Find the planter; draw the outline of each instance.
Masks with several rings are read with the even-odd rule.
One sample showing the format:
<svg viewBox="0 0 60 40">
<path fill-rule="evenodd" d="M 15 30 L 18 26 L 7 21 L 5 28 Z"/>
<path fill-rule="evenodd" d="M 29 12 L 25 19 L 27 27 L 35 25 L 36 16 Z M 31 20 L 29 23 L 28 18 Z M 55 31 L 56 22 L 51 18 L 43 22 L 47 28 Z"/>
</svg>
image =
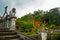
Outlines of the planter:
<svg viewBox="0 0 60 40">
<path fill-rule="evenodd" d="M 42 40 L 46 40 L 47 38 L 47 33 L 45 32 L 41 32 L 41 36 Z"/>
</svg>

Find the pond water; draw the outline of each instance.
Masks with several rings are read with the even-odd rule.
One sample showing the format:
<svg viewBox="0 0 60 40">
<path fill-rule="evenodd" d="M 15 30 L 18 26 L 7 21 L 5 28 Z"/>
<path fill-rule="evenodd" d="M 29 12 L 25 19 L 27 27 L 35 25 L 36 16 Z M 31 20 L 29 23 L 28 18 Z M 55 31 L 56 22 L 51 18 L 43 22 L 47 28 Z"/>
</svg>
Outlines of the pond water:
<svg viewBox="0 0 60 40">
<path fill-rule="evenodd" d="M 48 40 L 60 40 L 60 34 L 48 34 L 47 39 Z"/>
<path fill-rule="evenodd" d="M 47 40 L 60 40 L 60 34 L 48 34 L 47 36 Z M 42 40 L 40 35 L 33 37 L 37 39 L 35 40 Z"/>
</svg>

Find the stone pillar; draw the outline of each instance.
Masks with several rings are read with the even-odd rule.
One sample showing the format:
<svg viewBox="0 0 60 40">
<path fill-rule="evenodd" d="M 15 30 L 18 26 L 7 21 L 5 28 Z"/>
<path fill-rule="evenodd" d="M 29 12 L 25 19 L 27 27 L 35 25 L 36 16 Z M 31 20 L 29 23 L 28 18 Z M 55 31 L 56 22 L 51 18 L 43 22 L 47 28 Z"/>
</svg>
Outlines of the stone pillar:
<svg viewBox="0 0 60 40">
<path fill-rule="evenodd" d="M 15 30 L 16 29 L 15 24 L 15 22 L 16 18 L 12 18 L 11 21 L 11 26 L 10 30 Z"/>
<path fill-rule="evenodd" d="M 9 28 L 8 25 L 8 19 L 6 23 L 7 23 L 6 26 L 7 24 L 7 28 Z"/>
<path fill-rule="evenodd" d="M 1 27 L 1 22 L 0 24 L 0 29 Z"/>
</svg>

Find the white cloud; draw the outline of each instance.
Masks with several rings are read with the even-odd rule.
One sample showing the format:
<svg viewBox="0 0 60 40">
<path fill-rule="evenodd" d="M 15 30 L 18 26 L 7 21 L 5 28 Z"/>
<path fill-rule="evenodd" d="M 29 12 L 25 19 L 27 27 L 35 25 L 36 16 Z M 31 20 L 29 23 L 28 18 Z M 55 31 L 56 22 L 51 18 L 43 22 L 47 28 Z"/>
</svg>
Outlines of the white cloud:
<svg viewBox="0 0 60 40">
<path fill-rule="evenodd" d="M 43 10 L 50 10 L 51 8 L 60 7 L 60 0 L 46 0 L 46 1 L 42 7 Z"/>
<path fill-rule="evenodd" d="M 28 3 L 23 5 L 20 9 L 20 7 L 17 8 L 17 12 L 16 16 L 19 17 L 23 16 L 30 12 L 34 12 L 32 11 L 37 10 L 39 9 L 42 4 L 43 6 L 43 1 L 45 0 L 40 1 L 42 0 L 34 0 L 36 1 L 32 1 Z"/>
<path fill-rule="evenodd" d="M 21 17 L 25 15 L 30 12 L 34 12 L 32 11 L 40 9 L 42 10 L 46 10 L 44 11 L 49 10 L 52 8 L 56 7 L 60 7 L 60 0 L 36 0 L 26 1 L 28 0 L 24 1 L 24 0 L 22 2 L 21 1 L 21 0 L 18 2 L 21 2 L 22 3 L 20 4 L 16 5 L 16 4 L 18 1 L 12 1 L 11 9 L 13 7 L 14 7 L 18 10 L 16 10 L 16 15 L 17 17 Z"/>
</svg>

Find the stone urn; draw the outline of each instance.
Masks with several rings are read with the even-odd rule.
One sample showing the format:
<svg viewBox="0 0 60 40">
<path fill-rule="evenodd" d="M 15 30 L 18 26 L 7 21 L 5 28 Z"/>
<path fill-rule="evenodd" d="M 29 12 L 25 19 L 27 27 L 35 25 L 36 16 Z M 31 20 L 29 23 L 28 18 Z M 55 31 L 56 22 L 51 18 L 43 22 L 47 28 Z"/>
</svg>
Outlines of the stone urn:
<svg viewBox="0 0 60 40">
<path fill-rule="evenodd" d="M 41 36 L 42 40 L 46 40 L 47 38 L 47 32 L 41 32 Z"/>
</svg>

